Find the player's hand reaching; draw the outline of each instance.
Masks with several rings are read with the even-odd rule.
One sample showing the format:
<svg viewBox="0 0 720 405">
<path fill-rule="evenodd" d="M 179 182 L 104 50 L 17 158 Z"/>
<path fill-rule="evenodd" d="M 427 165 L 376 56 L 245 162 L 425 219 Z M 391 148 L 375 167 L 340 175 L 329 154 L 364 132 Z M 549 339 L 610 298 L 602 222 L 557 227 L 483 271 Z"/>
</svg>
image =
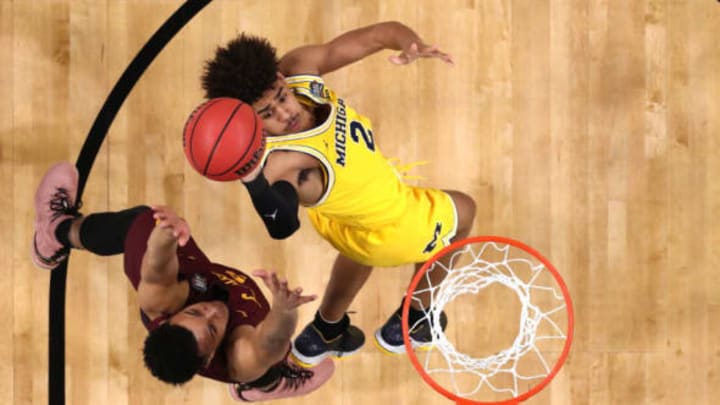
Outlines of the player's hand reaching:
<svg viewBox="0 0 720 405">
<path fill-rule="evenodd" d="M 303 288 L 299 287 L 291 290 L 286 279 L 281 280 L 274 271 L 269 272 L 265 270 L 255 270 L 252 274 L 257 277 L 261 278 L 273 295 L 273 308 L 285 311 L 295 310 L 299 306 L 317 299 L 317 295 L 302 295 Z"/>
<path fill-rule="evenodd" d="M 189 226 L 185 220 L 177 215 L 171 208 L 164 206 L 151 206 L 154 212 L 153 217 L 156 221 L 156 226 L 162 229 L 167 229 L 169 234 L 176 240 L 179 246 L 185 246 L 190 237 L 190 230 Z"/>
<path fill-rule="evenodd" d="M 401 65 L 409 64 L 419 58 L 437 58 L 452 66 L 454 63 L 452 56 L 443 52 L 435 45 L 427 45 L 422 43 L 412 42 L 409 46 L 402 50 L 399 54 L 390 56 L 389 61 L 394 64 Z"/>
</svg>

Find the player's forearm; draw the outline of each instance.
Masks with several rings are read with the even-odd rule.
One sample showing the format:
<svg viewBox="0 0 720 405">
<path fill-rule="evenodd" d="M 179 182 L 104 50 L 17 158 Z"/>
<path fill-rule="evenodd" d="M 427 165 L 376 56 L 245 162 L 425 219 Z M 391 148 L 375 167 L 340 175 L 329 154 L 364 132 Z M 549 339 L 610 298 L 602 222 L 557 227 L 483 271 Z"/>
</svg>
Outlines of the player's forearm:
<svg viewBox="0 0 720 405">
<path fill-rule="evenodd" d="M 155 227 L 149 236 L 145 258 L 146 264 L 143 268 L 141 276 L 145 281 L 159 282 L 166 281 L 171 282 L 176 281 L 177 273 L 177 241 L 172 235 L 171 231 Z"/>
<path fill-rule="evenodd" d="M 290 345 L 290 341 L 297 325 L 298 317 L 298 313 L 297 309 L 291 310 L 280 310 L 273 307 L 261 324 L 258 329 L 258 335 L 261 348 L 272 361 L 280 361 L 286 354 Z"/>
<path fill-rule="evenodd" d="M 373 26 L 373 37 L 382 49 L 401 50 L 407 48 L 410 44 L 415 43 L 419 44 L 423 43 L 422 39 L 412 29 L 401 23 L 396 21 L 390 21 L 377 24 Z"/>
</svg>

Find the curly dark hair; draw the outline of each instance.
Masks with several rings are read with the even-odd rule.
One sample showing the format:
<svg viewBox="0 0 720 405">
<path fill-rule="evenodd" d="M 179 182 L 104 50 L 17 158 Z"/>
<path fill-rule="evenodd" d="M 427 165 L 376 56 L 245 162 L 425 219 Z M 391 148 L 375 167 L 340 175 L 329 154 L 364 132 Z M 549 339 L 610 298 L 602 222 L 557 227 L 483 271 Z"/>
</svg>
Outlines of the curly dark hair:
<svg viewBox="0 0 720 405">
<path fill-rule="evenodd" d="M 151 331 L 147 337 L 143 348 L 145 365 L 151 371 L 152 375 L 169 384 L 180 385 L 190 380 L 197 373 L 204 363 L 204 359 L 199 353 L 198 344 L 193 333 L 189 330 L 181 326 L 165 323 Z"/>
<path fill-rule="evenodd" d="M 250 104 L 258 100 L 264 92 L 271 88 L 275 81 L 278 70 L 278 61 L 275 48 L 271 45 L 267 39 L 242 33 L 239 37 L 232 40 L 224 47 L 217 48 L 213 59 L 206 61 L 201 81 L 207 98 L 228 97 L 239 99 L 246 103 Z"/>
</svg>

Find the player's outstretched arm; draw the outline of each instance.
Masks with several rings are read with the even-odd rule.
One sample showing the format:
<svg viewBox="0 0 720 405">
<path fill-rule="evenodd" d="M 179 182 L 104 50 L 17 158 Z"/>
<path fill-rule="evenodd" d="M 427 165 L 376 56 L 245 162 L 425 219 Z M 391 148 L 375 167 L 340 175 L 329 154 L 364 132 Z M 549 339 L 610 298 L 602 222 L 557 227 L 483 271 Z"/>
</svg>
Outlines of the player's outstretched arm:
<svg viewBox="0 0 720 405">
<path fill-rule="evenodd" d="M 324 44 L 303 46 L 290 51 L 281 58 L 279 66 L 280 72 L 287 76 L 298 74 L 313 74 L 322 75 L 343 67 L 381 50 L 386 49 L 401 51 L 401 53 L 390 57 L 391 62 L 397 64 L 406 64 L 422 57 L 438 58 L 448 63 L 453 64 L 451 56 L 439 50 L 436 46 L 427 44 L 410 28 L 399 22 L 391 21 L 376 24 L 356 29 L 343 34 Z"/>
<path fill-rule="evenodd" d="M 263 270 L 258 270 L 252 273 L 256 277 L 260 277 L 271 292 L 273 297 L 271 309 L 264 320 L 254 328 L 247 326 L 238 327 L 233 332 L 228 354 L 228 362 L 231 376 L 238 381 L 248 382 L 256 379 L 263 375 L 269 367 L 283 359 L 286 355 L 290 346 L 290 340 L 297 326 L 298 314 L 297 307 L 316 299 L 316 295 L 302 295 L 302 288 L 289 289 L 287 280 L 280 280 L 276 273 Z"/>
<path fill-rule="evenodd" d="M 262 323 L 258 325 L 257 332 L 264 352 L 275 357 L 279 360 L 283 358 L 288 349 L 290 340 L 296 328 L 298 317 L 297 307 L 317 299 L 317 295 L 302 295 L 303 290 L 300 286 L 291 290 L 286 279 L 280 279 L 274 271 L 257 270 L 252 273 L 255 277 L 261 278 L 272 294 L 272 308 Z"/>
<path fill-rule="evenodd" d="M 176 251 L 178 246 L 184 246 L 190 238 L 190 229 L 186 221 L 178 216 L 172 209 L 162 206 L 153 206 L 154 214 L 153 214 L 156 224 L 147 241 L 147 248 L 141 266 L 141 278 L 138 287 L 138 300 L 141 308 L 147 312 L 166 312 L 183 303 L 187 292 L 187 285 L 179 283 L 177 279 L 179 264 Z"/>
</svg>

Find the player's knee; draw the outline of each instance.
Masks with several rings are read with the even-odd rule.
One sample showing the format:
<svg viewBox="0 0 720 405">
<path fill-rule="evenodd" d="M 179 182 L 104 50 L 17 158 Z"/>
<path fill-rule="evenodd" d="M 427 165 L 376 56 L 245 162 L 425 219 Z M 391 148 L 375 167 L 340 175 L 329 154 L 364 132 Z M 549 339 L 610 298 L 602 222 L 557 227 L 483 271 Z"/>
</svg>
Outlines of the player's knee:
<svg viewBox="0 0 720 405">
<path fill-rule="evenodd" d="M 457 211 L 458 219 L 458 230 L 462 232 L 465 231 L 469 231 L 473 224 L 476 212 L 476 204 L 473 198 L 461 192 L 455 191 L 450 191 L 449 194 L 453 200 Z"/>
</svg>

